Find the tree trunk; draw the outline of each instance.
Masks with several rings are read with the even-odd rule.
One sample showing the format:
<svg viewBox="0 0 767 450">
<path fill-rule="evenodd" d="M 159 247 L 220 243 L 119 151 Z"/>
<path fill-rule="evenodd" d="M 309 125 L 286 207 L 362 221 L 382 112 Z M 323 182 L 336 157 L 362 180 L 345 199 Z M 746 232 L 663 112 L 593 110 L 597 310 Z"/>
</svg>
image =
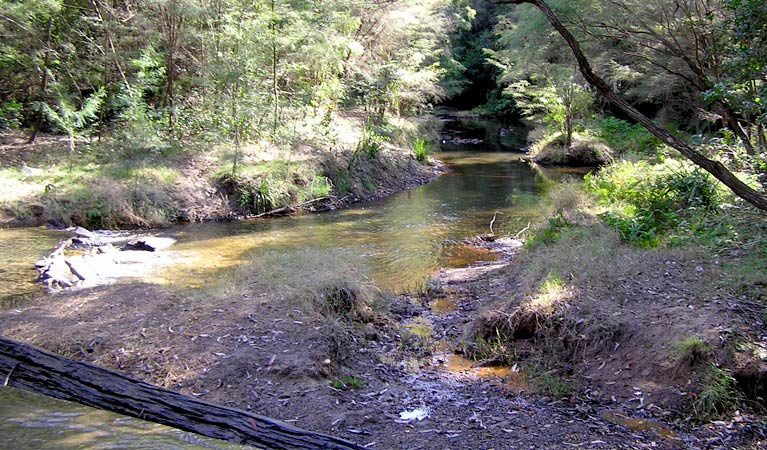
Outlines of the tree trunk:
<svg viewBox="0 0 767 450">
<path fill-rule="evenodd" d="M 607 100 L 613 104 L 663 142 L 675 149 L 695 164 L 707 171 L 733 191 L 738 196 L 763 211 L 767 211 L 767 196 L 753 189 L 741 181 L 721 163 L 710 159 L 698 152 L 664 128 L 659 126 L 631 105 L 614 91 L 602 78 L 595 74 L 575 37 L 570 32 L 561 22 L 551 8 L 542 0 L 496 0 L 495 3 L 504 4 L 532 4 L 542 11 L 552 25 L 567 42 L 576 58 L 581 72 L 586 80 Z"/>
<path fill-rule="evenodd" d="M 361 446 L 339 438 L 300 429 L 277 420 L 207 403 L 133 379 L 115 372 L 84 363 L 80 363 L 38 349 L 29 345 L 0 337 L 0 380 L 4 380 L 4 385 L 90 406 L 167 425 L 213 438 L 254 446 L 264 446 L 271 449 L 344 449 L 363 450 Z"/>
<path fill-rule="evenodd" d="M 49 73 L 48 68 L 51 48 L 50 47 L 51 43 L 53 18 L 50 17 L 47 24 L 45 47 L 45 55 L 43 61 L 41 85 L 40 87 L 41 97 L 45 98 L 49 79 Z M 37 112 L 37 116 L 33 130 L 26 144 L 33 144 L 43 125 L 44 115 L 42 107 Z"/>
</svg>

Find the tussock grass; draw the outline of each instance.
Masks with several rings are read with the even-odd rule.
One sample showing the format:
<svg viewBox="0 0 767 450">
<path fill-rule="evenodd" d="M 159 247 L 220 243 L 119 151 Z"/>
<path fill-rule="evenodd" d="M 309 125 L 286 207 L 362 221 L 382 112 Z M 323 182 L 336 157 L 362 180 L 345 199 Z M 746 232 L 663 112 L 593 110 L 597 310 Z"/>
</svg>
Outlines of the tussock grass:
<svg viewBox="0 0 767 450">
<path fill-rule="evenodd" d="M 223 295 L 246 294 L 255 297 L 259 296 L 275 301 L 281 302 L 291 309 L 300 309 L 305 315 L 318 319 L 330 318 L 349 322 L 353 321 L 366 322 L 372 318 L 375 305 L 380 299 L 380 291 L 372 284 L 361 256 L 343 250 L 330 248 L 307 248 L 254 254 L 249 257 L 249 262 L 240 266 L 224 286 L 215 286 L 212 295 L 222 296 L 219 290 L 223 288 Z"/>
<path fill-rule="evenodd" d="M 247 310 L 250 302 L 267 303 L 286 312 L 297 311 L 301 313 L 301 321 L 312 326 L 306 333 L 315 333 L 321 342 L 325 355 L 334 361 L 343 361 L 353 356 L 355 348 L 362 336 L 374 331 L 374 325 L 379 319 L 385 321 L 384 310 L 384 299 L 367 274 L 367 269 L 361 257 L 350 252 L 334 248 L 307 248 L 251 254 L 248 263 L 242 265 L 226 279 L 195 294 L 201 298 L 240 303 L 239 309 Z"/>
<path fill-rule="evenodd" d="M 631 324 L 610 315 L 616 306 L 604 302 L 598 298 L 582 294 L 580 286 L 614 286 L 623 278 L 634 272 L 642 250 L 625 245 L 614 231 L 600 224 L 564 228 L 555 242 L 530 248 L 520 254 L 515 264 L 509 267 L 507 277 L 516 280 L 517 291 L 503 303 L 480 315 L 470 327 L 466 342 L 474 342 L 481 338 L 488 341 L 500 335 L 510 340 L 522 339 L 535 341 L 533 352 L 538 359 L 551 361 L 553 357 L 564 366 L 609 348 L 631 332 Z"/>
<path fill-rule="evenodd" d="M 674 350 L 680 359 L 680 365 L 693 365 L 707 360 L 712 355 L 712 347 L 699 336 L 691 336 L 680 341 L 674 346 Z"/>
<path fill-rule="evenodd" d="M 736 405 L 738 400 L 738 394 L 736 388 L 736 381 L 728 372 L 713 365 L 712 364 L 705 378 L 703 387 L 694 403 L 695 411 L 697 417 L 704 420 L 713 418 L 728 411 Z"/>
<path fill-rule="evenodd" d="M 599 138 L 585 134 L 574 133 L 570 147 L 565 147 L 565 136 L 561 133 L 556 133 L 540 137 L 531 147 L 529 153 L 534 162 L 545 165 L 601 166 L 613 161 L 613 151 L 604 141 Z"/>
</svg>

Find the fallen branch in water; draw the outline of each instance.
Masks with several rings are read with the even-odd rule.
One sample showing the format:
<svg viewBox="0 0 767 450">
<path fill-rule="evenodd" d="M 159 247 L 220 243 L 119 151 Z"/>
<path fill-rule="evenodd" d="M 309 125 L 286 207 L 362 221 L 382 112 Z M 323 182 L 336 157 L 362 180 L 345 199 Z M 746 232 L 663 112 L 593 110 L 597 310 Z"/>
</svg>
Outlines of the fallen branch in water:
<svg viewBox="0 0 767 450">
<path fill-rule="evenodd" d="M 330 197 L 320 197 L 302 203 L 293 205 L 289 205 L 269 211 L 259 214 L 251 216 L 248 216 L 248 218 L 257 218 L 279 216 L 287 215 L 315 203 L 326 200 L 330 199 Z"/>
</svg>

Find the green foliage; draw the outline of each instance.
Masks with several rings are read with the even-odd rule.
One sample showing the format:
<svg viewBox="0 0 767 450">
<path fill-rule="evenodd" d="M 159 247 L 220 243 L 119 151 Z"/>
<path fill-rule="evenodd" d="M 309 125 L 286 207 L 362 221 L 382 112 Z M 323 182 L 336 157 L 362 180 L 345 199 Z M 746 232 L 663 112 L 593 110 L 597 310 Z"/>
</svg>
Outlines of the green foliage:
<svg viewBox="0 0 767 450">
<path fill-rule="evenodd" d="M 674 350 L 682 360 L 688 360 L 692 363 L 696 363 L 704 361 L 710 356 L 712 349 L 710 345 L 698 336 L 691 336 L 679 342 L 674 346 Z"/>
<path fill-rule="evenodd" d="M 525 240 L 524 247 L 528 249 L 532 249 L 543 245 L 547 245 L 557 241 L 561 233 L 572 226 L 568 221 L 558 215 L 557 217 L 548 218 L 548 222 L 543 226 L 533 231 Z"/>
<path fill-rule="evenodd" d="M 415 157 L 419 162 L 423 162 L 428 160 L 428 156 L 430 152 L 430 150 L 426 142 L 423 138 L 418 138 L 413 142 L 412 147 Z"/>
<path fill-rule="evenodd" d="M 710 214 L 714 214 L 720 203 L 720 197 L 715 180 L 708 174 L 698 169 L 692 169 L 672 163 L 651 165 L 643 160 L 637 163 L 623 162 L 612 166 L 594 175 L 586 175 L 586 187 L 596 195 L 600 203 L 611 207 L 601 217 L 616 229 L 624 240 L 642 247 L 656 247 L 660 245 L 662 236 L 666 235 L 669 230 L 676 228 L 687 220 L 699 220 Z"/>
<path fill-rule="evenodd" d="M 333 179 L 333 183 L 336 187 L 338 191 L 339 195 L 343 196 L 350 192 L 352 188 L 352 184 L 349 175 L 348 171 L 340 169 L 335 172 Z"/>
<path fill-rule="evenodd" d="M 725 412 L 736 405 L 738 397 L 736 389 L 736 382 L 734 378 L 724 370 L 712 365 L 711 366 L 705 378 L 703 387 L 694 403 L 696 414 L 700 419 L 709 419 Z"/>
<path fill-rule="evenodd" d="M 23 113 L 23 104 L 13 99 L 11 100 L 0 104 L 0 130 L 12 130 L 17 129 L 21 126 Z"/>
<path fill-rule="evenodd" d="M 331 383 L 332 387 L 338 390 L 346 390 L 359 389 L 365 386 L 364 380 L 353 375 L 347 375 L 342 377 L 335 380 Z"/>
<path fill-rule="evenodd" d="M 358 155 L 360 153 L 366 155 L 368 159 L 372 160 L 376 158 L 383 149 L 386 139 L 377 129 L 377 128 L 370 123 L 363 129 L 362 135 L 355 151 Z"/>
<path fill-rule="evenodd" d="M 627 153 L 653 156 L 661 147 L 660 141 L 642 126 L 638 124 L 632 124 L 626 121 L 610 116 L 606 116 L 599 123 L 599 136 L 605 140 L 610 147 L 623 153 Z"/>
<path fill-rule="evenodd" d="M 570 382 L 559 376 L 547 372 L 543 372 L 534 368 L 526 367 L 525 372 L 528 379 L 540 394 L 547 395 L 558 400 L 571 397 L 575 391 Z"/>
</svg>

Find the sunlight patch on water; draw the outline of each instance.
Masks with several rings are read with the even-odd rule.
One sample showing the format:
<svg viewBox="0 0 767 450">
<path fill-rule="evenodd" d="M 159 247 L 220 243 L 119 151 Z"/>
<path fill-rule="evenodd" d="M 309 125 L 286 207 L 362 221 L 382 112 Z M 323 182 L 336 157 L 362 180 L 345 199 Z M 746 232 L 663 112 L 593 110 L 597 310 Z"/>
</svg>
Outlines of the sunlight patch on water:
<svg viewBox="0 0 767 450">
<path fill-rule="evenodd" d="M 525 376 L 513 367 L 505 366 L 482 366 L 471 360 L 459 354 L 452 353 L 444 355 L 444 362 L 443 367 L 447 372 L 475 380 L 492 380 L 497 381 L 505 388 L 514 392 L 522 392 L 530 389 Z"/>
<path fill-rule="evenodd" d="M 657 435 L 665 441 L 675 445 L 682 445 L 684 442 L 676 432 L 661 424 L 648 419 L 627 417 L 613 412 L 607 412 L 602 415 L 602 419 L 611 422 L 628 427 L 631 431 L 648 431 Z"/>
</svg>

